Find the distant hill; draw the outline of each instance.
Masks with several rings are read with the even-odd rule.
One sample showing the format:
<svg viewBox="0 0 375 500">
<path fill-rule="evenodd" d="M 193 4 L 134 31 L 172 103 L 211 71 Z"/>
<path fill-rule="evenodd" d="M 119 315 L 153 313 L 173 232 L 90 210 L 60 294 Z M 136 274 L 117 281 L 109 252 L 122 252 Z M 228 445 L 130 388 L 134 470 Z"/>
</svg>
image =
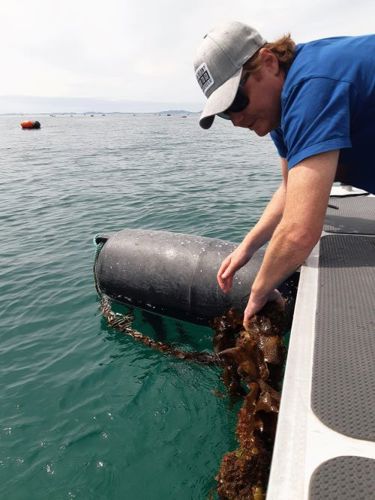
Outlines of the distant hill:
<svg viewBox="0 0 375 500">
<path fill-rule="evenodd" d="M 171 109 L 173 110 L 161 111 L 158 113 L 161 115 L 185 115 L 196 114 L 200 112 L 201 111 L 193 111 L 181 110 L 177 110 Z"/>
<path fill-rule="evenodd" d="M 197 112 L 202 108 L 202 104 L 194 103 L 147 102 L 122 100 L 114 100 L 83 98 L 45 97 L 23 96 L 0 96 L 0 113 L 5 114 L 16 113 L 14 114 L 63 113 L 113 113 L 117 112 L 122 113 L 143 113 L 178 114 L 183 114 L 185 115 Z"/>
</svg>

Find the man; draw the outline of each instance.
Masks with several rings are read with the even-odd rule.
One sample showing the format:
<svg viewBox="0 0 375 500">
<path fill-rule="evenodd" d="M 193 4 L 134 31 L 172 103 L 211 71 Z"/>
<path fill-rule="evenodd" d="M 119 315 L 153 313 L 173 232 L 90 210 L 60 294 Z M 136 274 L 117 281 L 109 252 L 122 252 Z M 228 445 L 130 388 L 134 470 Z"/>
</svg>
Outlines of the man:
<svg viewBox="0 0 375 500">
<path fill-rule="evenodd" d="M 281 298 L 275 288 L 303 263 L 320 237 L 332 184 L 336 180 L 375 193 L 375 35 L 356 37 L 340 37 L 320 40 L 296 46 L 289 36 L 268 44 L 255 29 L 239 22 L 229 22 L 214 29 L 205 36 L 197 52 L 194 64 L 197 80 L 208 99 L 200 119 L 200 125 L 206 129 L 211 126 L 216 115 L 231 120 L 235 126 L 248 128 L 260 136 L 270 133 L 281 158 L 283 180 L 255 227 L 251 229 L 237 249 L 224 260 L 217 274 L 218 283 L 225 293 L 230 290 L 235 272 L 247 263 L 257 249 L 270 240 L 262 265 L 254 282 L 244 316 L 244 327 L 248 326 L 249 319 L 269 301 Z"/>
</svg>

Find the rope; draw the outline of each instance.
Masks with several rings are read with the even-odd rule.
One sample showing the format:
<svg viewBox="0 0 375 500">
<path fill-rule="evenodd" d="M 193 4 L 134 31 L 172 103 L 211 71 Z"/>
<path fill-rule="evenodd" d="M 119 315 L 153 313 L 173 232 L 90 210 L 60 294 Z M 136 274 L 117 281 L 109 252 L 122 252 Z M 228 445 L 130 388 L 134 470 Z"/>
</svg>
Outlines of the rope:
<svg viewBox="0 0 375 500">
<path fill-rule="evenodd" d="M 110 300 L 106 295 L 101 295 L 100 310 L 110 327 L 114 328 L 131 337 L 135 340 L 153 349 L 170 355 L 182 360 L 190 361 L 205 364 L 223 364 L 218 355 L 210 353 L 200 352 L 189 352 L 178 349 L 168 344 L 153 339 L 133 329 L 132 324 L 134 317 L 130 314 L 127 315 L 116 313 L 112 310 Z"/>
</svg>

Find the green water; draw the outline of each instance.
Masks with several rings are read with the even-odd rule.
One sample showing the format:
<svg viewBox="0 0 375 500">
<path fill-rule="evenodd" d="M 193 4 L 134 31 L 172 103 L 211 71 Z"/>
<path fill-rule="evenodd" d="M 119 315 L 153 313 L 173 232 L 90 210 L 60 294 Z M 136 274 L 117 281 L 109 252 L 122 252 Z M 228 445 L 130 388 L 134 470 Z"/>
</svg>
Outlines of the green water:
<svg viewBox="0 0 375 500">
<path fill-rule="evenodd" d="M 110 115 L 93 117 L 75 116 L 37 116 L 42 125 L 41 131 L 21 131 L 18 122 L 30 117 L 0 116 L 1 179 L 0 215 L 2 222 L 0 300 L 1 321 L 0 498 L 13 500 L 68 499 L 206 499 L 215 486 L 214 478 L 224 453 L 235 447 L 234 434 L 237 408 L 231 408 L 228 399 L 216 394 L 224 391 L 219 369 L 180 361 L 158 353 L 107 327 L 99 312 L 92 272 L 94 254 L 93 237 L 96 233 L 117 231 L 125 227 L 163 229 L 239 241 L 247 230 L 257 219 L 280 178 L 273 146 L 268 139 L 260 140 L 221 121 L 209 132 L 200 130 L 195 117 L 175 117 Z M 211 349 L 211 329 L 162 318 L 154 319 L 137 311 L 136 328 L 158 339 L 196 350 Z"/>
</svg>

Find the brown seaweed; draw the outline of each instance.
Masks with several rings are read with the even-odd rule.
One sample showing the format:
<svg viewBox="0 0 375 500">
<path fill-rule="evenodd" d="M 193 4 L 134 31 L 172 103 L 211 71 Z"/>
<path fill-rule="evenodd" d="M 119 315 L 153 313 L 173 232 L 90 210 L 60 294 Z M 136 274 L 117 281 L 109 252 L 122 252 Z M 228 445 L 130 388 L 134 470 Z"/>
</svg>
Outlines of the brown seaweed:
<svg viewBox="0 0 375 500">
<path fill-rule="evenodd" d="M 236 434 L 239 446 L 236 450 L 228 453 L 223 457 L 217 477 L 219 498 L 226 500 L 257 500 L 264 499 L 270 467 L 280 401 L 279 387 L 286 352 L 282 339 L 286 326 L 285 313 L 274 304 L 268 304 L 260 312 L 251 319 L 249 329 L 238 331 L 238 318 L 233 322 L 233 330 L 237 332 L 234 342 L 230 327 L 228 317 L 219 324 L 226 326 L 220 332 L 221 345 L 231 345 L 217 354 L 227 363 L 223 372 L 232 376 L 228 386 L 230 392 L 240 378 L 240 382 L 245 382 L 248 390 L 239 413 Z M 235 317 L 232 311 L 230 318 Z M 223 381 L 228 384 L 228 379 Z"/>
<path fill-rule="evenodd" d="M 252 318 L 248 329 L 244 330 L 242 326 L 243 317 L 241 313 L 232 309 L 222 316 L 214 319 L 211 324 L 215 333 L 213 339 L 213 353 L 183 351 L 163 342 L 156 341 L 132 328 L 133 315 L 121 315 L 112 311 L 110 301 L 107 297 L 101 296 L 101 311 L 110 326 L 130 336 L 134 339 L 154 349 L 182 360 L 192 361 L 208 364 L 220 364 L 223 368 L 223 380 L 231 397 L 243 397 L 243 403 L 238 415 L 236 434 L 239 448 L 228 453 L 223 457 L 217 477 L 217 491 L 220 498 L 226 500 L 264 500 L 270 467 L 280 401 L 279 391 L 286 352 L 282 337 L 288 327 L 288 314 L 274 303 L 269 303 L 257 314 Z"/>
</svg>

